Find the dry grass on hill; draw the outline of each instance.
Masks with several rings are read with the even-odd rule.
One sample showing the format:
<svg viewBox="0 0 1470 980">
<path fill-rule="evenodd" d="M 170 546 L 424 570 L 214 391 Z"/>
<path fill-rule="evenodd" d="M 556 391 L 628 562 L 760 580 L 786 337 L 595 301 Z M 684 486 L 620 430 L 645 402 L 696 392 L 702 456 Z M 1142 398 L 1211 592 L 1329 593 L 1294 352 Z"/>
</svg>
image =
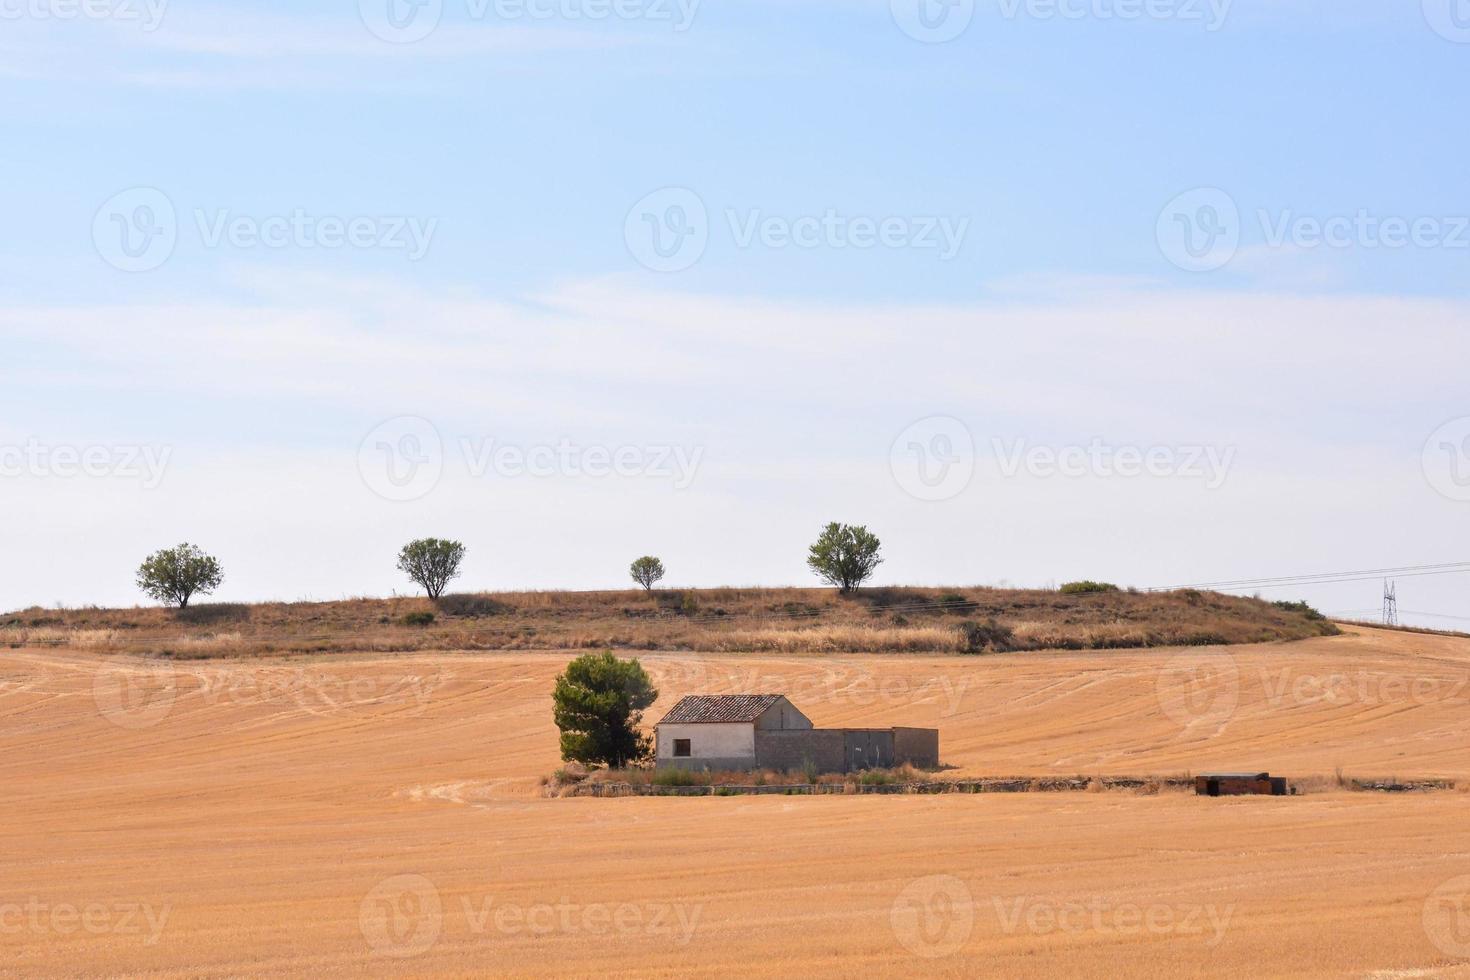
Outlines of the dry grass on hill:
<svg viewBox="0 0 1470 980">
<path fill-rule="evenodd" d="M 355 599 L 331 602 L 241 604 L 207 603 L 179 611 L 161 608 L 25 610 L 0 616 L 0 647 L 51 645 L 107 651 L 123 650 L 191 659 L 268 653 L 504 649 L 618 649 L 777 653 L 820 652 L 987 652 L 1008 650 L 1125 648 L 1283 641 L 1328 634 L 1336 629 L 1304 608 L 1286 608 L 1260 600 L 1187 590 L 1164 593 L 1115 592 L 1069 595 L 1053 591 L 976 588 L 872 588 L 847 598 L 823 589 L 720 588 L 688 591 L 540 592 L 451 595 L 435 603 L 423 598 Z"/>
</svg>

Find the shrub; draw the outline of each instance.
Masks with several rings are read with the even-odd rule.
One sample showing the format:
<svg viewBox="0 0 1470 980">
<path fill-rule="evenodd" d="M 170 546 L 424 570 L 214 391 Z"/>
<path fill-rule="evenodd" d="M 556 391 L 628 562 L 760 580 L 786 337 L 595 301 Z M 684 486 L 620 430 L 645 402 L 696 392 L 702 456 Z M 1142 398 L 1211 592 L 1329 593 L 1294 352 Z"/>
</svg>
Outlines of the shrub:
<svg viewBox="0 0 1470 980">
<path fill-rule="evenodd" d="M 1014 642 L 1014 633 L 1011 628 L 991 619 L 982 624 L 972 621 L 961 622 L 958 627 L 963 638 L 965 653 L 977 653 L 987 651 L 1002 651 L 1012 649 Z"/>
<path fill-rule="evenodd" d="M 974 604 L 963 595 L 952 592 L 941 593 L 935 602 L 940 611 L 955 613 L 961 612 Z"/>
<path fill-rule="evenodd" d="M 1276 601 L 1271 604 L 1284 611 L 1299 614 L 1312 621 L 1321 621 L 1327 619 L 1324 615 L 1304 601 Z"/>
<path fill-rule="evenodd" d="M 442 595 L 437 601 L 438 609 L 446 615 L 467 618 L 479 618 L 505 614 L 511 611 L 511 606 L 488 596 L 469 594 Z"/>
<path fill-rule="evenodd" d="M 655 770 L 651 779 L 652 785 L 677 787 L 703 785 L 708 782 L 708 775 L 704 773 L 699 773 L 686 769 L 669 768 Z"/>
<path fill-rule="evenodd" d="M 894 776 L 886 770 L 864 770 L 859 777 L 859 783 L 862 785 L 889 785 L 897 782 Z"/>
<path fill-rule="evenodd" d="M 692 592 L 684 592 L 681 597 L 680 604 L 680 612 L 687 616 L 696 614 L 700 608 L 697 596 Z"/>
<path fill-rule="evenodd" d="M 403 616 L 400 621 L 404 626 L 419 627 L 424 627 L 432 624 L 435 620 L 435 613 L 427 611 L 414 611 Z"/>
<path fill-rule="evenodd" d="M 1060 588 L 1060 593 L 1068 595 L 1116 592 L 1119 588 L 1114 584 L 1089 580 L 1082 580 L 1063 584 Z"/>
</svg>

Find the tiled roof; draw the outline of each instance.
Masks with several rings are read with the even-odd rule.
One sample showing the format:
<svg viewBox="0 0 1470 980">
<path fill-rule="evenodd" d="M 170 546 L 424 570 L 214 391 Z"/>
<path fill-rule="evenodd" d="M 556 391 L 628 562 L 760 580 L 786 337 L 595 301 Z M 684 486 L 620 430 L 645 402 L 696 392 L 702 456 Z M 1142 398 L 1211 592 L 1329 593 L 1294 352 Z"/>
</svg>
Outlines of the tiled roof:
<svg viewBox="0 0 1470 980">
<path fill-rule="evenodd" d="M 721 696 L 713 695 L 689 695 L 680 699 L 659 723 L 728 723 L 753 722 L 784 697 L 778 694 Z"/>
</svg>

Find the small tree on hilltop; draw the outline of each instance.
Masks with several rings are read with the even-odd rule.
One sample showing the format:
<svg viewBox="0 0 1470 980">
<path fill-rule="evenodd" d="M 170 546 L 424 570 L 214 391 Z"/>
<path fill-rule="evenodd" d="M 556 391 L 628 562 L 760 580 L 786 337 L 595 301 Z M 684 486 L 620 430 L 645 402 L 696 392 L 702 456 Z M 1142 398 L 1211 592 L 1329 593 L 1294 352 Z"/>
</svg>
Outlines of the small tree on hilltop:
<svg viewBox="0 0 1470 980">
<path fill-rule="evenodd" d="M 586 654 L 570 662 L 564 673 L 557 677 L 553 693 L 554 719 L 560 731 L 561 756 L 563 760 L 618 768 L 647 759 L 652 753 L 651 739 L 639 729 L 643 712 L 658 696 L 649 677 L 637 660 L 619 660 L 610 652 L 599 654 Z"/>
<path fill-rule="evenodd" d="M 883 560 L 879 554 L 881 545 L 879 539 L 868 531 L 865 526 L 851 526 L 833 522 L 826 526 L 816 542 L 810 546 L 807 564 L 812 571 L 829 584 L 837 586 L 844 595 L 852 592 L 871 576 L 876 568 Z"/>
<path fill-rule="evenodd" d="M 220 586 L 224 577 L 218 560 L 191 544 L 185 543 L 176 547 L 159 550 L 146 558 L 138 569 L 136 583 L 143 592 L 158 601 L 177 605 L 181 609 L 186 607 L 194 594 L 208 595 Z"/>
<path fill-rule="evenodd" d="M 658 558 L 651 556 L 643 556 L 632 562 L 630 568 L 630 572 L 632 579 L 647 591 L 651 591 L 652 587 L 665 576 L 665 567 Z"/>
<path fill-rule="evenodd" d="M 466 550 L 462 543 L 443 539 L 427 538 L 413 541 L 402 547 L 396 566 L 413 581 L 424 588 L 430 600 L 438 600 L 448 583 L 459 575 L 460 566 Z"/>
</svg>

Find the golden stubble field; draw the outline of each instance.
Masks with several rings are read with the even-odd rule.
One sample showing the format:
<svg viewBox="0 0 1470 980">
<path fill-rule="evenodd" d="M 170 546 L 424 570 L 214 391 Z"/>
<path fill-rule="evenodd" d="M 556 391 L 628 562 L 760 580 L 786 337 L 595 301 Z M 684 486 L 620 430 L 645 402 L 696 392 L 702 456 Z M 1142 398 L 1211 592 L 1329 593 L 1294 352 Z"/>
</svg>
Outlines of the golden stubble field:
<svg viewBox="0 0 1470 980">
<path fill-rule="evenodd" d="M 548 691 L 568 653 L 374 655 L 208 662 L 175 666 L 71 651 L 10 650 L 0 654 L 0 976 L 483 975 L 679 976 L 740 974 L 998 976 L 1470 976 L 1470 809 L 1470 793 L 1380 794 L 1329 790 L 1335 768 L 1353 777 L 1470 777 L 1470 640 L 1352 629 L 1347 636 L 1271 646 L 986 656 L 643 656 L 664 694 L 648 721 L 684 692 L 785 691 L 820 725 L 936 725 L 950 775 L 1160 775 L 1229 767 L 1264 768 L 1323 788 L 1301 797 L 1207 800 L 1176 792 L 652 799 L 543 799 L 537 781 L 558 764 Z"/>
</svg>

